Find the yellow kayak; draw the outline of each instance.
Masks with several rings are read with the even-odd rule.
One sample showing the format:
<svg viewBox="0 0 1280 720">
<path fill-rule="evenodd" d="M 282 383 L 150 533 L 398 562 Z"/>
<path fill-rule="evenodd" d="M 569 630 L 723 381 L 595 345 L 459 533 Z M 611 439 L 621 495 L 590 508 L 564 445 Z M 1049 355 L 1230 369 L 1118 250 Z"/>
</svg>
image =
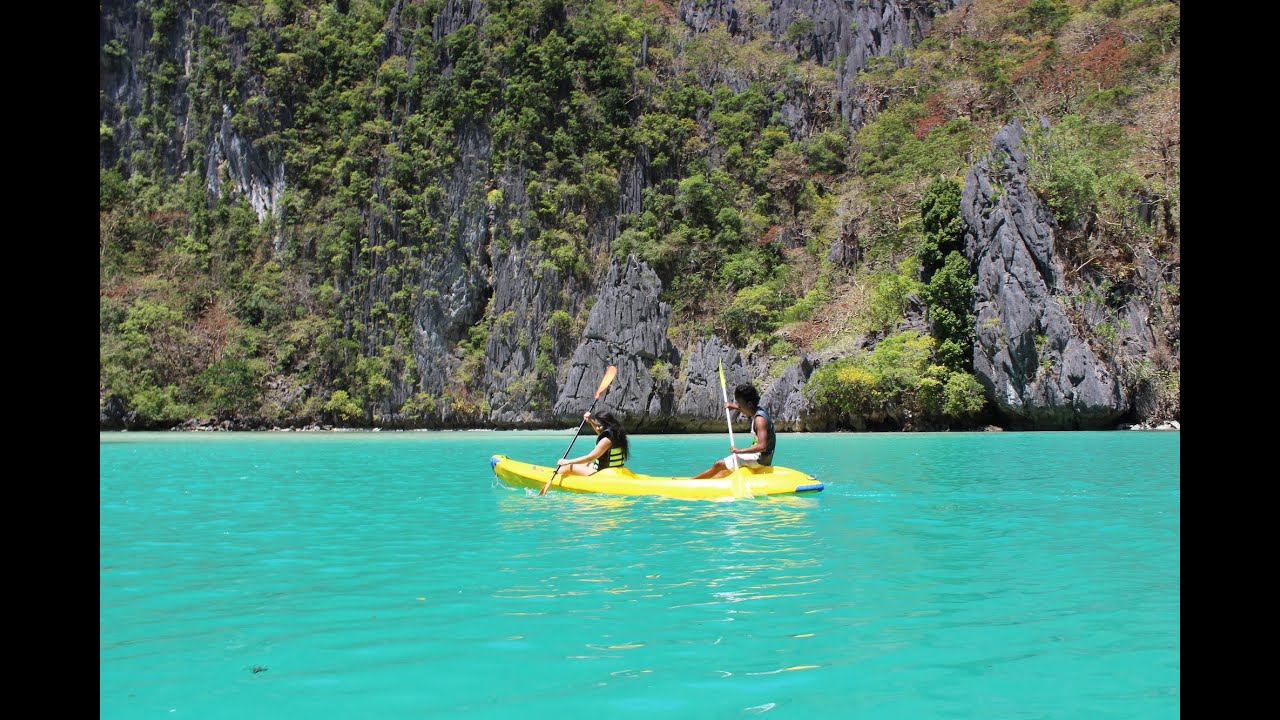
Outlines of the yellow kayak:
<svg viewBox="0 0 1280 720">
<path fill-rule="evenodd" d="M 625 495 L 653 495 L 691 499 L 710 499 L 741 498 L 768 495 L 818 492 L 824 490 L 824 484 L 812 476 L 794 469 L 777 466 L 741 467 L 725 477 L 706 479 L 683 477 L 653 476 L 638 474 L 625 467 L 607 468 L 588 476 L 556 474 L 551 488 L 567 491 Z M 495 475 L 508 486 L 541 489 L 552 476 L 554 468 L 512 460 L 504 455 L 493 455 L 490 462 Z"/>
</svg>

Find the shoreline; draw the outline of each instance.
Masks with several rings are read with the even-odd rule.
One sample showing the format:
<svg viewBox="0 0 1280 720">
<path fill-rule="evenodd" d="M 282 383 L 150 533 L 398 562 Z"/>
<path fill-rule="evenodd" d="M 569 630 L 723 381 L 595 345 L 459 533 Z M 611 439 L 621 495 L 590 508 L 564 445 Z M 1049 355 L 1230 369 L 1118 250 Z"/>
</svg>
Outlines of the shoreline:
<svg viewBox="0 0 1280 720">
<path fill-rule="evenodd" d="M 99 428 L 100 433 L 155 432 L 201 433 L 211 432 L 278 433 L 327 433 L 435 432 L 513 432 L 566 431 L 572 429 L 573 425 L 562 427 L 441 427 L 437 428 L 371 427 L 344 427 L 316 424 L 300 427 L 278 427 L 261 428 L 229 427 L 230 423 L 189 425 L 185 424 L 171 427 L 134 429 L 126 428 Z M 794 430 L 778 429 L 779 433 L 807 434 L 812 433 L 923 433 L 938 432 L 953 433 L 994 432 L 1103 432 L 1140 431 L 1181 432 L 1180 421 L 1173 420 L 1156 423 L 1124 423 L 1109 429 L 1100 428 L 1084 429 L 1045 429 L 1041 428 L 1013 429 L 992 425 L 962 430 L 908 430 L 904 429 L 884 430 L 825 429 L 821 430 Z M 713 434 L 722 430 L 691 429 L 650 431 L 638 430 L 632 434 L 675 435 L 698 434 Z"/>
</svg>

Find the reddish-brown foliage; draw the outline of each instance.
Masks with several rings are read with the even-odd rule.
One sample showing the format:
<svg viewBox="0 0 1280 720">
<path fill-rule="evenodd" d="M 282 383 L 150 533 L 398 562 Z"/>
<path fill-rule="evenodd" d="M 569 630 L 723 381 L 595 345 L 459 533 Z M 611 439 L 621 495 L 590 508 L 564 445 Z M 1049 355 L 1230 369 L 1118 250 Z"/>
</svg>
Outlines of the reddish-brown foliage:
<svg viewBox="0 0 1280 720">
<path fill-rule="evenodd" d="M 933 93 L 924 101 L 924 109 L 927 114 L 916 122 L 914 133 L 918 139 L 922 139 L 933 129 L 942 125 L 949 119 L 944 95 L 940 93 Z"/>
<path fill-rule="evenodd" d="M 1114 34 L 1098 42 L 1080 59 L 1078 73 L 1082 81 L 1094 82 L 1099 90 L 1113 87 L 1121 83 L 1122 78 L 1121 67 L 1129 52 L 1122 37 Z"/>
<path fill-rule="evenodd" d="M 150 221 L 161 226 L 168 227 L 178 222 L 186 219 L 189 215 L 184 211 L 153 211 L 148 213 L 147 218 Z"/>
<path fill-rule="evenodd" d="M 211 362 L 216 362 L 221 359 L 227 340 L 228 331 L 235 320 L 223 306 L 223 302 L 215 302 L 209 306 L 197 320 L 191 330 L 191 336 L 194 346 L 199 350 L 198 357 L 208 358 Z"/>
<path fill-rule="evenodd" d="M 1046 62 L 1054 52 L 1052 48 L 1047 48 L 1042 50 L 1034 56 L 1023 63 L 1017 68 L 1010 73 L 1010 80 L 1016 84 L 1027 78 L 1034 79 L 1046 73 L 1048 69 L 1048 63 Z"/>
<path fill-rule="evenodd" d="M 674 19 L 677 17 L 675 12 L 668 3 L 661 0 L 648 0 L 648 4 L 657 8 L 660 13 L 669 19 Z"/>
<path fill-rule="evenodd" d="M 918 139 L 923 139 L 929 132 L 945 123 L 947 119 L 940 113 L 936 113 L 931 115 L 924 117 L 917 121 L 915 129 L 915 134 Z"/>
</svg>

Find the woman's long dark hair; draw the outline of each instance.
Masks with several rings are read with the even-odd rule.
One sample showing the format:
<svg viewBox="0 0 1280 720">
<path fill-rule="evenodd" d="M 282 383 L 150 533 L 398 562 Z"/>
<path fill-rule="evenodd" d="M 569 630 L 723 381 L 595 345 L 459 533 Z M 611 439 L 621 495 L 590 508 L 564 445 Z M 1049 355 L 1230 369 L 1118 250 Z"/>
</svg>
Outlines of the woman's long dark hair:
<svg viewBox="0 0 1280 720">
<path fill-rule="evenodd" d="M 621 450 L 624 461 L 629 457 L 629 453 L 627 435 L 625 429 L 621 423 L 611 412 L 604 411 L 593 416 L 604 428 L 609 431 L 613 447 L 617 447 Z"/>
</svg>

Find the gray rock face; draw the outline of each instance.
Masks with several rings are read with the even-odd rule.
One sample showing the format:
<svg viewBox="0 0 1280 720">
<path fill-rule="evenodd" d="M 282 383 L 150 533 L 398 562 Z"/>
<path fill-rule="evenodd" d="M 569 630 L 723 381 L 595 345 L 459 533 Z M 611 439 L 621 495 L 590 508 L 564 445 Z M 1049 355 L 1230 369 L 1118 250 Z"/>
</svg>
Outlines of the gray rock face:
<svg viewBox="0 0 1280 720">
<path fill-rule="evenodd" d="M 206 149 L 205 180 L 210 197 L 244 197 L 262 222 L 270 216 L 280 217 L 282 209 L 279 203 L 285 190 L 285 167 L 283 161 L 272 160 L 233 130 L 230 119 L 235 113 L 224 104 L 218 132 L 209 139 Z M 274 239 L 276 253 L 283 250 L 284 234 L 278 230 Z M 224 173 L 233 187 L 224 187 L 223 179 Z"/>
<path fill-rule="evenodd" d="M 579 338 L 606 338 L 620 347 L 624 337 L 612 332 L 607 317 L 592 322 L 595 310 L 590 299 L 611 291 L 595 287 L 602 282 L 602 288 L 639 281 L 613 278 L 615 260 L 607 254 L 618 227 L 614 207 L 600 206 L 588 210 L 585 248 L 589 267 L 611 268 L 604 278 L 579 278 L 565 273 L 530 248 L 531 229 L 519 237 L 505 237 L 505 248 L 491 242 L 493 299 L 487 314 L 494 326 L 485 353 L 485 384 L 490 411 L 486 420 L 498 426 L 547 426 L 556 418 L 579 417 L 590 401 L 575 412 L 557 410 L 565 382 L 574 382 L 573 367 L 565 368 L 565 359 L 586 342 Z M 500 180 L 505 205 L 526 227 L 533 224 L 524 189 L 528 180 L 523 169 L 517 168 Z M 499 213 L 494 220 L 494 235 L 498 235 L 508 218 Z M 556 322 L 558 312 L 569 316 L 572 328 Z M 592 396 L 605 366 L 601 365 L 590 389 L 588 397 Z M 593 309 L 584 328 L 580 320 L 589 307 Z M 641 303 L 640 291 L 626 302 Z M 650 299 L 657 301 L 656 282 Z M 638 315 L 649 319 L 648 311 L 637 311 Z M 662 322 L 664 337 L 666 322 L 664 314 Z"/>
<path fill-rule="evenodd" d="M 903 0 L 769 0 L 765 28 L 777 42 L 790 44 L 798 55 L 827 66 L 835 65 L 839 111 L 854 131 L 861 127 L 869 113 L 880 108 L 867 108 L 858 97 L 861 88 L 857 82 L 857 73 L 866 68 L 868 57 L 889 55 L 896 46 L 912 47 L 921 39 L 935 16 L 957 6 L 960 0 L 942 0 L 926 3 Z M 698 32 L 704 32 L 714 25 L 723 24 L 733 35 L 744 31 L 738 0 L 680 0 L 677 12 L 681 20 Z M 792 30 L 788 39 L 788 30 L 798 21 L 812 24 L 806 32 Z"/>
<path fill-rule="evenodd" d="M 192 39 L 202 27 L 221 35 L 230 32 L 224 17 L 208 2 L 187 3 L 160 28 L 155 28 L 147 5 L 125 0 L 107 0 L 101 3 L 100 37 L 110 39 L 110 53 L 105 44 L 100 52 L 100 110 L 102 123 L 112 129 L 112 137 L 100 144 L 100 165 L 107 168 L 119 161 L 127 174 L 135 169 L 132 153 L 145 149 L 145 134 L 134 123 L 150 100 L 147 77 L 160 63 L 169 62 L 182 69 L 182 78 L 172 92 L 160 96 L 157 103 L 173 115 L 172 136 L 160 153 L 163 171 L 173 174 L 184 171 L 190 142 L 204 147 L 208 167 L 216 170 L 221 163 L 235 163 L 226 169 L 231 178 L 241 184 L 261 218 L 264 203 L 278 201 L 282 171 L 277 163 L 246 155 L 252 143 L 230 131 L 229 121 L 234 112 L 224 106 L 221 121 L 207 127 L 191 115 L 191 100 L 184 91 L 196 52 Z M 243 57 L 243 48 L 232 43 L 227 51 L 236 63 Z M 150 58 L 151 66 L 143 65 L 142 58 Z"/>
<path fill-rule="evenodd" d="M 1024 130 L 1017 120 L 996 133 L 990 155 L 976 164 L 966 177 L 961 204 L 966 226 L 965 255 L 976 267 L 974 372 L 1001 413 L 1007 416 L 1014 427 L 1045 429 L 1112 428 L 1129 409 L 1129 402 L 1115 367 L 1096 354 L 1069 316 L 1064 302 L 1063 267 L 1054 252 L 1054 235 L 1051 214 L 1028 186 L 1027 159 L 1020 145 Z"/>
<path fill-rule="evenodd" d="M 625 262 L 614 260 L 587 323 L 585 338 L 575 351 L 553 410 L 558 420 L 572 423 L 590 405 L 608 364 L 618 366 L 618 373 L 596 406 L 596 413 L 606 409 L 619 413 L 631 431 L 724 432 L 725 410 L 718 369 L 723 361 L 729 399 L 736 384 L 753 381 L 761 392 L 761 405 L 770 411 L 781 429 L 807 429 L 803 421 L 809 405 L 802 388 L 815 367 L 807 357 L 773 381 L 763 383 L 754 379 L 748 362 L 737 349 L 714 336 L 697 341 L 691 351 L 683 358 L 667 337 L 671 308 L 658 299 L 662 288 L 659 278 L 645 263 L 630 255 Z M 734 431 L 745 431 L 745 421 L 734 416 Z"/>
<path fill-rule="evenodd" d="M 740 32 L 738 21 L 738 12 L 735 6 L 735 0 L 712 0 L 708 2 L 701 0 L 680 0 L 677 11 L 678 17 L 688 26 L 698 32 L 705 32 L 715 25 L 724 25 L 731 34 Z"/>
<path fill-rule="evenodd" d="M 137 413 L 127 410 L 124 402 L 118 396 L 108 396 L 100 408 L 100 428 L 104 430 L 116 430 L 132 428 L 135 424 Z"/>
<path fill-rule="evenodd" d="M 768 356 L 752 352 L 746 358 L 734 347 L 713 336 L 698 342 L 687 357 L 678 394 L 679 398 L 671 424 L 672 428 L 693 432 L 726 432 L 724 397 L 734 400 L 734 389 L 740 383 L 751 382 L 761 395 L 760 405 L 772 415 L 777 430 L 813 430 L 809 413 L 811 405 L 804 394 L 804 386 L 817 366 L 807 355 L 773 380 L 763 377 L 768 367 Z M 734 432 L 749 432 L 749 423 L 737 413 L 733 413 Z M 726 385 L 723 394 L 719 379 L 719 366 L 722 361 L 724 365 Z"/>
<path fill-rule="evenodd" d="M 676 410 L 679 429 L 694 432 L 718 432 L 726 429 L 724 398 L 719 379 L 719 365 L 723 362 L 728 399 L 733 401 L 733 388 L 740 383 L 753 381 L 744 367 L 744 360 L 737 349 L 713 336 L 697 342 L 686 359 Z M 741 427 L 741 421 L 736 421 L 735 431 Z"/>
<path fill-rule="evenodd" d="M 450 351 L 482 317 L 492 292 L 489 275 L 489 217 L 479 203 L 467 200 L 483 194 L 493 145 L 487 131 L 470 128 L 461 132 L 458 142 L 459 162 L 443 185 L 447 214 L 457 220 L 457 235 L 438 254 L 426 257 L 420 271 L 419 286 L 426 289 L 414 310 L 412 350 L 420 376 L 418 389 L 438 397 L 458 367 L 460 359 Z M 397 383 L 390 402 L 384 409 L 385 415 L 402 405 L 413 390 Z M 453 420 L 449 408 L 441 407 L 441 422 Z"/>
<path fill-rule="evenodd" d="M 795 431 L 812 429 L 806 421 L 811 409 L 811 404 L 804 394 L 804 386 L 816 368 L 811 359 L 805 354 L 798 363 L 789 367 L 762 392 L 761 404 L 772 416 L 777 430 L 790 430 Z"/>
<path fill-rule="evenodd" d="M 226 21 L 212 3 L 187 3 L 161 28 L 155 28 L 146 4 L 109 0 L 101 5 L 100 34 L 126 54 L 118 57 L 102 49 L 100 67 L 101 122 L 113 132 L 111 138 L 100 145 L 100 165 L 107 168 L 119 162 L 126 173 L 141 169 L 135 166 L 134 154 L 149 158 L 147 134 L 135 126 L 155 89 L 148 89 L 147 77 L 160 63 L 171 63 L 183 69 L 183 80 L 161 101 L 173 119 L 172 137 L 158 153 L 160 169 L 174 175 L 182 173 L 189 157 L 203 158 L 205 183 L 211 199 L 243 197 L 262 220 L 281 217 L 280 201 L 286 188 L 284 163 L 233 129 L 231 121 L 236 111 L 225 104 L 209 118 L 195 117 L 184 85 L 189 82 L 196 51 L 193 38 L 205 27 L 221 35 L 230 32 Z M 227 45 L 228 55 L 238 64 L 243 58 L 243 47 L 234 43 Z M 274 239 L 277 253 L 283 248 L 284 234 L 278 231 Z M 255 87 L 240 88 L 245 98 L 255 94 Z M 151 57 L 152 66 L 145 66 L 140 59 Z"/>
<path fill-rule="evenodd" d="M 472 0 L 446 0 L 436 17 L 432 30 L 432 39 L 438 41 L 457 31 L 466 24 L 474 23 L 478 24 L 482 23 L 487 15 L 485 3 Z"/>
<path fill-rule="evenodd" d="M 199 3 L 185 12 L 181 12 L 162 29 L 153 27 L 150 9 L 144 4 L 123 0 L 104 0 L 100 5 L 100 36 L 104 43 L 100 50 L 100 106 L 101 122 L 112 130 L 112 136 L 100 144 L 100 167 L 113 167 L 118 160 L 127 174 L 134 169 L 132 153 L 147 150 L 146 130 L 137 128 L 135 121 L 148 100 L 147 77 L 160 62 L 169 61 L 182 68 L 188 66 L 192 49 L 187 40 L 196 26 L 211 24 L 216 28 L 221 19 Z M 157 98 L 155 102 L 173 115 L 174 123 L 172 137 L 160 153 L 162 169 L 171 173 L 181 169 L 190 132 L 188 117 L 190 102 L 184 92 L 172 92 L 166 97 Z M 142 58 L 150 58 L 152 65 L 145 65 Z M 153 38 L 161 42 L 160 47 L 153 43 Z"/>
<path fill-rule="evenodd" d="M 655 272 L 632 254 L 624 262 L 614 258 L 587 320 L 584 337 L 571 357 L 567 375 L 553 408 L 554 415 L 563 422 L 577 419 L 591 404 L 608 365 L 618 366 L 618 374 L 595 405 L 596 411 L 610 410 L 620 414 L 630 431 L 665 427 L 673 402 L 672 374 L 680 365 L 679 355 L 666 334 L 672 307 L 658 299 L 662 284 Z"/>
</svg>

